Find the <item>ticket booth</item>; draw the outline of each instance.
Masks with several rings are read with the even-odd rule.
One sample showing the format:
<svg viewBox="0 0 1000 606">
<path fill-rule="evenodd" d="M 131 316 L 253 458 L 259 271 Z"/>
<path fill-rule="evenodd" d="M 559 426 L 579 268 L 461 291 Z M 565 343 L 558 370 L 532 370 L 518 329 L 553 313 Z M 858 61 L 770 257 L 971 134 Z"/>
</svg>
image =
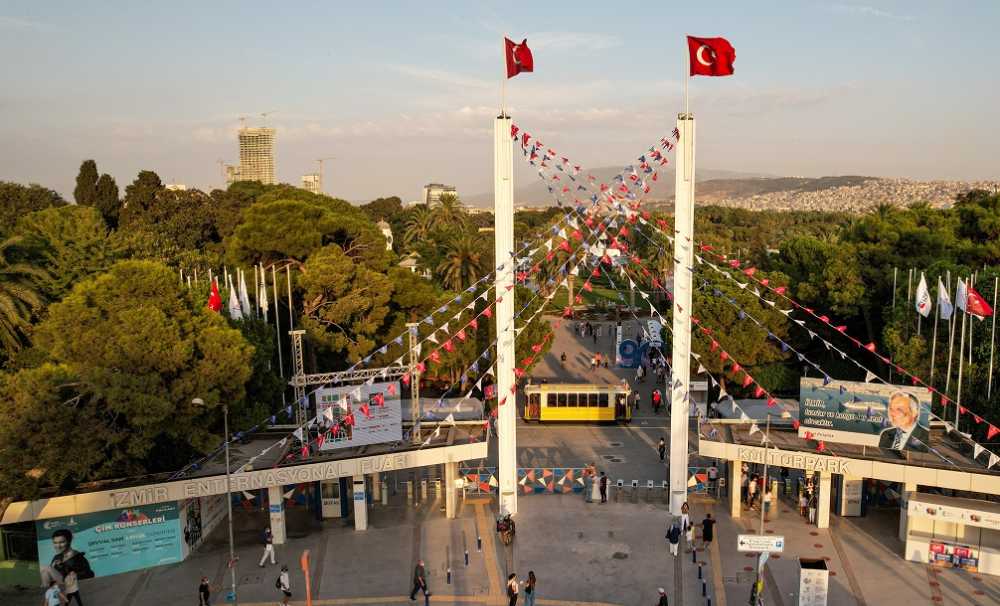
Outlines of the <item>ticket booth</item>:
<svg viewBox="0 0 1000 606">
<path fill-rule="evenodd" d="M 907 560 L 949 568 L 960 568 L 973 572 L 1000 575 L 1000 504 L 987 501 L 914 492 L 910 494 L 907 505 L 905 556 Z"/>
<path fill-rule="evenodd" d="M 344 491 L 340 479 L 334 479 L 332 480 L 325 480 L 320 482 L 321 500 L 322 516 L 324 519 L 331 518 L 340 518 L 346 515 L 347 504 L 344 499 Z"/>
</svg>

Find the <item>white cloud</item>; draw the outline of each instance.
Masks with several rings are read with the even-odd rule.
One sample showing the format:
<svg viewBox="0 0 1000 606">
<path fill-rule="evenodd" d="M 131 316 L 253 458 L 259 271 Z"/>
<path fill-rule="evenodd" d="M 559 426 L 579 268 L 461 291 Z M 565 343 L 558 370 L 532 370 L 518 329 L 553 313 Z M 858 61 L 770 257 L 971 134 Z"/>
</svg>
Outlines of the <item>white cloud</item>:
<svg viewBox="0 0 1000 606">
<path fill-rule="evenodd" d="M 865 5 L 859 5 L 836 3 L 838 4 L 827 5 L 829 9 L 835 12 L 868 17 L 898 21 L 909 22 L 915 21 L 914 17 L 910 15 L 901 15 L 876 7 Z"/>
<path fill-rule="evenodd" d="M 0 29 L 43 32 L 48 32 L 57 31 L 58 28 L 50 24 L 33 20 L 10 16 L 0 15 Z"/>
</svg>

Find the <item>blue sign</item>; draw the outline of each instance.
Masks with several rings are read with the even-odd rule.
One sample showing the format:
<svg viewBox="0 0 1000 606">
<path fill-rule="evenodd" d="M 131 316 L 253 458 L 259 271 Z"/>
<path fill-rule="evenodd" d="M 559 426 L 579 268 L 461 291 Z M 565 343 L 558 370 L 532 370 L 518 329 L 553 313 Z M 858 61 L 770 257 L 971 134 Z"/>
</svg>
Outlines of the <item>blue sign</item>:
<svg viewBox="0 0 1000 606">
<path fill-rule="evenodd" d="M 86 559 L 95 576 L 100 577 L 181 561 L 183 537 L 177 503 L 172 502 L 36 521 L 39 564 L 41 568 L 56 567 L 63 558 L 57 555 L 57 548 L 61 554 L 69 549 Z"/>
<path fill-rule="evenodd" d="M 625 368 L 637 368 L 645 355 L 649 348 L 649 341 L 645 342 L 640 345 L 634 340 L 630 339 L 625 339 L 619 345 L 619 366 Z"/>
<path fill-rule="evenodd" d="M 272 513 L 281 513 L 282 509 L 282 504 L 278 503 L 280 504 L 273 504 L 269 505 L 269 512 Z"/>
</svg>

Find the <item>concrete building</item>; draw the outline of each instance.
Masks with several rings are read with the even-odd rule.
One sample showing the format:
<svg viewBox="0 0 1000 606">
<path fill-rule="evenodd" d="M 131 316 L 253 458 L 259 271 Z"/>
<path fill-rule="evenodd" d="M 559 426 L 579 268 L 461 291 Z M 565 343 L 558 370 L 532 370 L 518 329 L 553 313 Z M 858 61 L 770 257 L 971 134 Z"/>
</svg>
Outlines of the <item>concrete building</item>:
<svg viewBox="0 0 1000 606">
<path fill-rule="evenodd" d="M 275 184 L 274 145 L 276 133 L 275 129 L 263 127 L 252 127 L 250 128 L 240 128 L 238 136 L 240 157 L 239 180 L 250 181 L 259 181 L 264 184 Z"/>
<path fill-rule="evenodd" d="M 316 173 L 306 174 L 301 176 L 301 188 L 315 194 L 322 194 L 322 184 L 320 175 Z"/>
<path fill-rule="evenodd" d="M 230 165 L 226 164 L 224 168 L 225 172 L 225 176 L 227 187 L 233 183 L 241 180 L 240 175 L 240 167 L 238 166 Z"/>
<path fill-rule="evenodd" d="M 171 191 L 186 191 L 187 189 L 186 184 L 176 183 L 171 183 L 164 186 L 166 190 Z"/>
<path fill-rule="evenodd" d="M 423 191 L 423 203 L 430 207 L 437 205 L 440 201 L 442 194 L 449 194 L 457 196 L 457 190 L 455 186 L 447 185 L 436 183 L 431 183 L 424 186 Z"/>
<path fill-rule="evenodd" d="M 377 226 L 385 238 L 386 240 L 386 250 L 392 251 L 393 246 L 393 235 L 390 224 L 384 220 L 378 220 Z"/>
</svg>

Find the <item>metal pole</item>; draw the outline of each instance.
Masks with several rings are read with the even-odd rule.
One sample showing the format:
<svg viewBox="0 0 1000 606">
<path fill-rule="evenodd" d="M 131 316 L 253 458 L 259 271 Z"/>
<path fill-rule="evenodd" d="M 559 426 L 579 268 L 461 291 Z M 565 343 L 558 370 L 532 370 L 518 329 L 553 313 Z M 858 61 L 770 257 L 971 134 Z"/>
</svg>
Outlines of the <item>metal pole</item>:
<svg viewBox="0 0 1000 606">
<path fill-rule="evenodd" d="M 896 303 L 897 277 L 898 268 L 894 267 L 893 270 L 893 279 L 892 306 L 894 310 Z"/>
<path fill-rule="evenodd" d="M 228 425 L 228 404 L 223 403 L 224 419 L 225 449 L 226 482 L 227 486 L 226 496 L 228 519 L 229 561 L 234 605 L 238 605 L 238 599 L 236 575 L 236 561 L 234 553 L 234 537 L 231 492 L 230 465 L 230 439 Z"/>
<path fill-rule="evenodd" d="M 291 264 L 286 266 L 287 299 L 288 303 L 289 330 L 293 330 L 294 326 L 292 302 L 290 271 Z"/>
<path fill-rule="evenodd" d="M 957 306 L 957 297 L 953 304 L 953 309 L 951 317 L 949 319 L 949 344 L 948 359 L 946 377 L 945 394 L 949 394 L 951 375 L 953 352 L 955 325 L 956 315 L 958 311 Z M 947 278 L 946 287 L 950 292 L 950 269 L 946 273 Z"/>
<path fill-rule="evenodd" d="M 931 365 L 929 378 L 929 382 L 932 388 L 934 384 L 933 382 L 935 370 L 936 344 L 938 331 L 938 327 L 940 315 L 941 287 L 940 275 L 937 278 L 937 309 L 933 309 L 934 317 L 934 324 L 932 340 Z"/>
<path fill-rule="evenodd" d="M 407 323 L 409 340 L 410 375 L 411 401 L 411 441 L 414 445 L 420 442 L 420 413 L 419 396 L 420 374 L 416 366 L 419 360 L 418 341 L 418 329 L 419 323 Z"/>
<path fill-rule="evenodd" d="M 961 403 L 963 368 L 963 356 L 965 336 L 965 329 L 967 312 L 963 310 L 960 344 L 960 349 L 957 384 L 955 415 L 955 427 L 958 431 Z M 969 306 L 966 302 L 966 308 Z"/>
<path fill-rule="evenodd" d="M 764 479 L 763 487 L 761 491 L 761 508 L 759 534 L 764 536 L 764 521 L 765 501 L 767 497 L 767 489 L 769 488 L 768 473 L 768 465 L 767 448 L 769 441 L 769 437 L 770 421 L 771 415 L 767 412 L 764 452 L 764 469 L 763 473 Z"/>
<path fill-rule="evenodd" d="M 993 307 L 994 311 L 992 319 L 992 323 L 990 345 L 990 358 L 988 370 L 987 400 L 991 397 L 991 392 L 994 356 L 994 346 L 995 340 L 997 295 L 998 287 L 1000 284 L 1000 277 L 995 276 L 994 290 Z"/>
</svg>

